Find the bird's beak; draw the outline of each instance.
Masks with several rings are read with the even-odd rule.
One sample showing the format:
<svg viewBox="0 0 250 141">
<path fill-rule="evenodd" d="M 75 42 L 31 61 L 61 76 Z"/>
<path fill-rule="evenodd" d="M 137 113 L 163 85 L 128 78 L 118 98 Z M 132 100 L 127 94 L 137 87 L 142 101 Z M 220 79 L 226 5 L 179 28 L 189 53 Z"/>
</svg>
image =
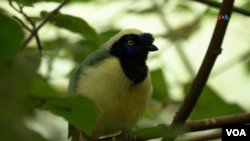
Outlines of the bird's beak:
<svg viewBox="0 0 250 141">
<path fill-rule="evenodd" d="M 151 45 L 144 46 L 144 49 L 148 51 L 157 51 L 158 49 L 155 45 L 151 44 Z"/>
</svg>

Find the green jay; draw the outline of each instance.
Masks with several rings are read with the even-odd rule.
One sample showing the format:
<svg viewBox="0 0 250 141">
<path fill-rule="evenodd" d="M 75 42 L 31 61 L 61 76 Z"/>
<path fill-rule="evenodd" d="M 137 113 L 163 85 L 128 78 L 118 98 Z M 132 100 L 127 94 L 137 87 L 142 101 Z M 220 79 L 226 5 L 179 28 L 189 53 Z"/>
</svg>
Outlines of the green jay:
<svg viewBox="0 0 250 141">
<path fill-rule="evenodd" d="M 91 99 L 98 108 L 100 113 L 97 119 L 93 130 L 91 134 L 91 138 L 98 138 L 102 136 L 113 134 L 117 132 L 129 129 L 137 124 L 137 122 L 143 115 L 151 98 L 152 92 L 152 86 L 150 76 L 146 62 L 147 57 L 149 52 L 159 50 L 153 43 L 155 38 L 149 33 L 144 33 L 137 29 L 128 29 L 118 33 L 107 41 L 102 47 L 91 54 L 85 59 L 72 75 L 69 83 L 68 94 L 81 94 Z M 76 140 L 82 133 L 70 124 L 69 127 L 69 137 Z"/>
</svg>

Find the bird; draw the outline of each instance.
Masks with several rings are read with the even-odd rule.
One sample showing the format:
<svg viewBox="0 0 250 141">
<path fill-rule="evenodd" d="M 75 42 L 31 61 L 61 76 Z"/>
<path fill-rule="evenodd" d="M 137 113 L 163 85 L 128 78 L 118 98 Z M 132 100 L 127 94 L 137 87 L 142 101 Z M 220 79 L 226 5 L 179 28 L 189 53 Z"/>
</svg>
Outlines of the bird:
<svg viewBox="0 0 250 141">
<path fill-rule="evenodd" d="M 149 52 L 156 51 L 159 49 L 153 44 L 154 38 L 152 34 L 136 29 L 131 28 L 123 30 L 112 37 L 108 41 L 103 44 L 103 46 L 92 53 L 87 57 L 73 73 L 69 81 L 68 94 L 79 94 L 91 99 L 100 111 L 93 129 L 90 136 L 92 138 L 99 138 L 103 136 L 113 134 L 120 131 L 125 131 L 130 129 L 136 125 L 136 124 L 141 118 L 146 110 L 152 95 L 152 86 L 150 74 L 146 62 Z M 73 126 L 69 124 L 68 132 L 68 136 L 72 140 L 81 133 Z"/>
</svg>

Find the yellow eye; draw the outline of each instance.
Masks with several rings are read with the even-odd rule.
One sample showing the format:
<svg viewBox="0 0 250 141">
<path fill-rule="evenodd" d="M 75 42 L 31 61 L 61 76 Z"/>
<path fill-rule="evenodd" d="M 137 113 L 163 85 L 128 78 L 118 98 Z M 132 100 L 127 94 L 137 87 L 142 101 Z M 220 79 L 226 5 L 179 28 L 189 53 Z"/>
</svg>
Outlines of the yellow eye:
<svg viewBox="0 0 250 141">
<path fill-rule="evenodd" d="M 128 40 L 127 43 L 129 46 L 133 46 L 134 45 L 134 41 L 132 40 Z"/>
</svg>

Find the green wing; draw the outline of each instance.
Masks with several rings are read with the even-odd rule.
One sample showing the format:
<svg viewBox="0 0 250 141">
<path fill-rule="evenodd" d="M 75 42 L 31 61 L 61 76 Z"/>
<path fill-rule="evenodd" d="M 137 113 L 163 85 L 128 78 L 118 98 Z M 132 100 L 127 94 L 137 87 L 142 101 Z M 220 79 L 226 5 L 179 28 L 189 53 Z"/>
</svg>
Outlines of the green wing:
<svg viewBox="0 0 250 141">
<path fill-rule="evenodd" d="M 104 48 L 100 48 L 102 49 L 99 49 L 94 52 L 87 57 L 73 73 L 70 79 L 68 89 L 68 94 L 74 94 L 76 89 L 78 80 L 81 73 L 82 72 L 83 72 L 86 67 L 90 67 L 94 65 L 95 65 L 103 60 L 104 60 L 109 57 L 110 57 L 110 54 L 108 50 Z"/>
<path fill-rule="evenodd" d="M 93 66 L 97 64 L 103 60 L 104 60 L 110 56 L 110 55 L 109 51 L 103 48 L 101 48 L 89 55 L 80 65 L 73 73 L 70 79 L 68 89 L 68 94 L 75 94 L 76 89 L 80 74 L 84 71 L 85 68 Z M 68 127 L 68 138 L 71 137 L 71 141 L 79 141 L 80 131 L 76 129 L 73 125 L 69 124 Z"/>
</svg>

